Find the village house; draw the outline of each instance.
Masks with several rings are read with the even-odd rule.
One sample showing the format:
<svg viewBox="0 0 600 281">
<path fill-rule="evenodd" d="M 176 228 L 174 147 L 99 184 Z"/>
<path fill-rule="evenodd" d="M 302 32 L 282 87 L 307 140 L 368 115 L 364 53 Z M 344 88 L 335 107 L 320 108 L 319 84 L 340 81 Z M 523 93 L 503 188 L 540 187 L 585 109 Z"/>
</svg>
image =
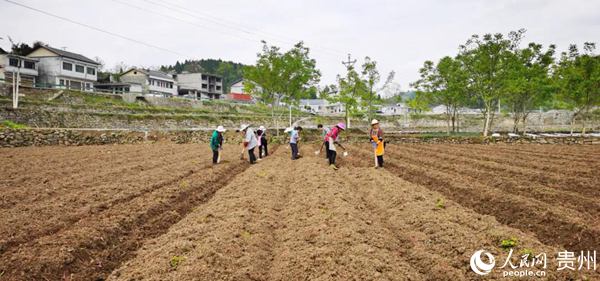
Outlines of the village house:
<svg viewBox="0 0 600 281">
<path fill-rule="evenodd" d="M 42 45 L 35 48 L 27 57 L 38 60 L 38 76 L 37 83 L 39 87 L 56 88 L 63 88 L 88 91 L 93 91 L 93 85 L 97 80 L 97 71 L 100 64 L 97 62 L 82 55 L 55 48 L 46 45 Z"/>
<path fill-rule="evenodd" d="M 114 94 L 134 94 L 137 96 L 142 96 L 143 92 L 143 87 L 140 83 L 111 82 L 104 83 L 98 83 L 94 84 L 95 91 L 100 92 Z"/>
<path fill-rule="evenodd" d="M 391 115 L 389 116 L 398 115 L 404 115 L 410 112 L 410 108 L 405 104 L 401 103 L 396 103 L 398 104 L 386 105 L 382 106 L 380 110 L 382 115 Z"/>
<path fill-rule="evenodd" d="M 184 72 L 176 75 L 175 76 L 179 86 L 178 95 L 198 99 L 221 99 L 223 94 L 223 80 L 220 76 L 203 73 L 192 73 Z"/>
<path fill-rule="evenodd" d="M 329 104 L 328 100 L 322 99 L 301 99 L 300 102 L 300 109 L 304 111 L 306 111 L 317 114 L 322 114 L 327 113 L 327 107 Z"/>
<path fill-rule="evenodd" d="M 246 103 L 253 103 L 253 104 L 257 102 L 257 99 L 255 97 L 244 91 L 246 81 L 243 79 L 238 79 L 231 84 L 230 88 L 230 92 L 227 96 L 226 98 L 231 101 L 235 102 Z"/>
<path fill-rule="evenodd" d="M 1 49 L 0 50 L 0 82 L 3 82 L 7 84 L 12 84 L 14 79 L 18 76 L 20 80 L 19 87 L 35 87 L 38 77 L 38 61 L 37 59 L 20 56 L 14 54 L 10 54 Z"/>
<path fill-rule="evenodd" d="M 324 99 L 300 99 L 300 109 L 306 111 L 317 114 L 322 115 L 339 115 L 345 113 L 345 106 L 339 102 L 331 103 Z"/>
<path fill-rule="evenodd" d="M 133 68 L 120 75 L 120 82 L 125 85 L 114 85 L 117 87 L 127 87 L 128 84 L 130 89 L 135 87 L 136 84 L 142 86 L 142 95 L 157 95 L 167 97 L 177 96 L 178 92 L 178 89 L 176 81 L 172 75 L 159 71 Z"/>
<path fill-rule="evenodd" d="M 233 82 L 230 88 L 230 93 L 243 94 L 245 94 L 244 89 L 244 79 L 240 79 L 238 80 Z"/>
</svg>

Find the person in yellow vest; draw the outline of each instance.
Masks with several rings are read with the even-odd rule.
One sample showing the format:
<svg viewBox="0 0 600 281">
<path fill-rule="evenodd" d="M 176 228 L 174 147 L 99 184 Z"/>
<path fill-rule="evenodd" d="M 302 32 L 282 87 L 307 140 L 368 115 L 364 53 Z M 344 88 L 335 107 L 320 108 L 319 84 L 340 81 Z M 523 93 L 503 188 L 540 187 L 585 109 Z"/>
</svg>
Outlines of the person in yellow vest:
<svg viewBox="0 0 600 281">
<path fill-rule="evenodd" d="M 370 141 L 374 150 L 374 154 L 375 168 L 383 168 L 384 161 L 383 157 L 384 153 L 385 143 L 383 137 L 383 131 L 380 127 L 379 120 L 373 119 L 371 123 L 370 137 Z"/>
</svg>

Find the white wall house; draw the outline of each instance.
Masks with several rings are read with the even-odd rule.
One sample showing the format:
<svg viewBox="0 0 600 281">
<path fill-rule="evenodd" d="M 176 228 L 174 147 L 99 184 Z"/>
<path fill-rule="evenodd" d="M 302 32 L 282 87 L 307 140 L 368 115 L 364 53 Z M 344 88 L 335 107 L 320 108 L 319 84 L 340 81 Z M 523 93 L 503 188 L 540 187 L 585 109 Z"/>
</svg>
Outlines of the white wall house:
<svg viewBox="0 0 600 281">
<path fill-rule="evenodd" d="M 7 84 L 12 84 L 14 79 L 19 75 L 20 81 L 19 85 L 22 87 L 35 87 L 38 77 L 38 60 L 36 59 L 5 53 L 0 48 L 0 79 Z"/>
<path fill-rule="evenodd" d="M 382 115 L 391 115 L 389 116 L 398 115 L 403 115 L 409 113 L 410 109 L 409 107 L 402 103 L 397 103 L 399 104 L 388 105 L 382 106 L 381 109 Z"/>
<path fill-rule="evenodd" d="M 133 68 L 120 75 L 120 82 L 125 83 L 129 83 L 130 85 L 137 84 L 142 85 L 142 93 L 145 95 L 158 95 L 168 97 L 177 95 L 178 91 L 178 87 L 174 78 L 169 74 L 159 71 Z"/>
<path fill-rule="evenodd" d="M 26 57 L 39 59 L 38 67 L 39 77 L 38 85 L 41 87 L 56 88 L 54 87 L 89 91 L 93 91 L 93 85 L 97 80 L 97 72 L 99 63 L 82 55 L 46 46 L 38 46 Z"/>
<path fill-rule="evenodd" d="M 190 73 L 185 72 L 175 75 L 179 87 L 178 91 L 179 95 L 197 99 L 221 99 L 223 94 L 223 81 L 222 77 L 215 75 L 203 73 Z"/>
<path fill-rule="evenodd" d="M 317 114 L 328 114 L 327 107 L 330 103 L 327 100 L 323 99 L 301 99 L 300 102 L 300 109 L 306 111 Z"/>
<path fill-rule="evenodd" d="M 241 79 L 236 81 L 231 85 L 230 89 L 230 93 L 242 94 L 246 93 L 244 91 L 244 81 L 245 80 Z"/>
</svg>

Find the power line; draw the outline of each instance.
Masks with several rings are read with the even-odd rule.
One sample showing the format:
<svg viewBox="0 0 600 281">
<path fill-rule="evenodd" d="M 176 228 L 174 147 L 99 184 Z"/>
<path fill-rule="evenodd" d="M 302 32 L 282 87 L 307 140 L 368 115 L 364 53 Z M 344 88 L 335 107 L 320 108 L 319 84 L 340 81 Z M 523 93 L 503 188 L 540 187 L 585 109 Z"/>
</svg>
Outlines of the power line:
<svg viewBox="0 0 600 281">
<path fill-rule="evenodd" d="M 45 15 L 52 17 L 74 24 L 81 26 L 103 33 L 116 37 L 139 44 L 149 47 L 175 54 L 179 56 L 188 57 L 193 57 L 169 49 L 148 43 L 116 33 L 110 31 L 77 21 L 58 15 L 39 9 L 9 0 L 5 0 L 5 1 L 14 5 L 22 7 Z"/>
<path fill-rule="evenodd" d="M 211 28 L 211 27 L 193 22 L 184 20 L 183 19 L 172 16 L 166 14 L 158 13 L 152 10 L 142 7 L 118 0 L 111 0 L 114 2 L 133 8 L 152 14 L 162 17 L 168 18 L 177 21 L 189 24 L 195 27 L 204 29 L 205 28 Z M 259 40 L 252 39 L 225 33 L 218 33 L 220 34 L 238 39 L 240 39 L 248 41 L 255 43 L 259 42 Z"/>
<path fill-rule="evenodd" d="M 284 43 L 292 45 L 292 46 L 296 44 L 295 40 L 291 38 L 288 40 L 284 40 L 276 37 L 283 37 L 271 34 L 242 27 L 239 27 L 239 24 L 233 23 L 230 21 L 225 20 L 196 11 L 192 10 L 189 8 L 171 3 L 169 5 L 161 3 L 151 0 L 142 0 L 142 1 L 180 13 L 205 21 L 208 21 L 221 26 L 241 32 L 248 34 L 256 35 L 262 37 L 270 37 L 275 40 Z M 320 49 L 324 52 L 328 52 L 329 55 L 339 56 L 341 52 L 333 49 L 316 46 L 315 49 Z M 202 17 L 197 14 L 205 14 Z"/>
</svg>

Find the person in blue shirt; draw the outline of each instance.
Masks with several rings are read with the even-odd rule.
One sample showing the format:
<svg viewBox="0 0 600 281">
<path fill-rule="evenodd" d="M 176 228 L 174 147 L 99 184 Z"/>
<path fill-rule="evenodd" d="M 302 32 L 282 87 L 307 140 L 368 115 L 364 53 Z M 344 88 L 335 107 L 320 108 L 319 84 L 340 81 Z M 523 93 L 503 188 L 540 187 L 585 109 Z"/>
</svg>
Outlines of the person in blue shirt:
<svg viewBox="0 0 600 281">
<path fill-rule="evenodd" d="M 302 131 L 302 127 L 298 126 L 297 125 L 290 133 L 290 140 L 291 154 L 291 160 L 295 160 L 299 158 L 298 146 L 298 142 L 300 139 L 300 135 L 298 134 Z"/>
<path fill-rule="evenodd" d="M 222 133 L 226 131 L 223 126 L 218 126 L 214 131 L 211 137 L 210 142 L 210 146 L 213 152 L 213 164 L 218 164 L 220 161 L 220 152 L 222 149 L 223 141 L 223 137 Z"/>
</svg>

